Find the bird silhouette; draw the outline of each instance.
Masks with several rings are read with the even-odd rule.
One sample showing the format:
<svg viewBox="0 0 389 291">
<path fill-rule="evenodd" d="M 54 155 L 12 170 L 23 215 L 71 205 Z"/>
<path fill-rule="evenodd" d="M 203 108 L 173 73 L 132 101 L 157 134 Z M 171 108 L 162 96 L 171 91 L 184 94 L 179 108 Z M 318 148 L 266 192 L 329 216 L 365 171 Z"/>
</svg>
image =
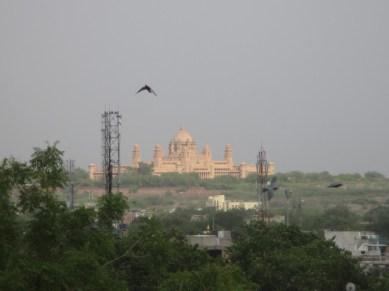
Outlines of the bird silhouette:
<svg viewBox="0 0 389 291">
<path fill-rule="evenodd" d="M 157 95 L 153 89 L 148 85 L 147 84 L 145 85 L 139 89 L 136 93 L 137 94 L 141 92 L 146 90 L 147 91 L 150 93 L 155 95 L 156 97 Z"/>
<path fill-rule="evenodd" d="M 343 186 L 343 184 L 338 182 L 333 182 L 335 183 L 330 183 L 332 184 L 328 185 L 328 188 L 338 188 L 342 186 Z"/>
</svg>

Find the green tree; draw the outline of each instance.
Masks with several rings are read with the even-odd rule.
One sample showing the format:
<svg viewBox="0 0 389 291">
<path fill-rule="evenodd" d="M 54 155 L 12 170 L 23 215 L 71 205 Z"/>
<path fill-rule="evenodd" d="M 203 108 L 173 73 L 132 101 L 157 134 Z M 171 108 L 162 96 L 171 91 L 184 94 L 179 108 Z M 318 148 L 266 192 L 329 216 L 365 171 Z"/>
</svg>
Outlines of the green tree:
<svg viewBox="0 0 389 291">
<path fill-rule="evenodd" d="M 362 178 L 361 174 L 357 173 L 353 173 L 351 174 L 340 174 L 336 176 L 336 180 L 345 182 L 346 181 L 358 181 L 362 180 Z"/>
<path fill-rule="evenodd" d="M 322 229 L 345 230 L 351 230 L 355 229 L 358 225 L 360 218 L 357 214 L 353 213 L 347 206 L 341 205 L 331 208 L 327 209 L 322 215 L 316 218 L 313 222 L 313 226 L 315 230 Z"/>
<path fill-rule="evenodd" d="M 378 207 L 373 209 L 368 212 L 365 216 L 366 220 L 370 223 L 370 228 L 380 234 L 386 237 L 387 238 L 389 238 L 389 206 L 380 206 Z"/>
<path fill-rule="evenodd" d="M 366 278 L 359 267 L 357 262 L 347 253 L 337 248 L 332 241 L 324 241 L 310 233 L 304 233 L 294 226 L 288 227 L 284 225 L 266 225 L 256 222 L 247 226 L 244 231 L 231 249 L 231 261 L 239 265 L 249 279 L 257 284 L 260 290 L 343 290 L 347 282 L 351 281 L 364 288 L 367 286 Z"/>
<path fill-rule="evenodd" d="M 215 291 L 245 291 L 256 290 L 256 285 L 249 281 L 245 277 L 237 266 L 230 265 L 208 264 L 198 270 L 173 273 L 162 283 L 160 290 L 163 291 L 206 291 L 210 290 Z"/>
<path fill-rule="evenodd" d="M 364 174 L 364 176 L 366 179 L 374 181 L 375 180 L 381 180 L 385 179 L 385 176 L 382 174 L 378 172 L 374 171 L 369 171 Z"/>
<path fill-rule="evenodd" d="M 217 189 L 224 190 L 233 189 L 235 185 L 236 185 L 241 182 L 238 178 L 231 176 L 218 176 L 213 179 L 207 180 L 202 181 L 201 185 L 208 189 Z"/>
<path fill-rule="evenodd" d="M 2 233 L 0 241 L 0 290 L 124 290 L 125 286 L 112 269 L 104 266 L 105 262 L 115 257 L 115 238 L 112 232 L 96 228 L 94 211 L 81 208 L 74 211 L 67 208 L 63 202 L 57 200 L 55 192 L 58 187 L 62 187 L 67 181 L 66 172 L 63 168 L 62 153 L 55 145 L 49 145 L 44 149 L 36 148 L 29 163 L 20 163 L 10 159 L 3 160 L 0 167 L 0 229 Z M 12 202 L 10 193 L 17 194 L 17 206 Z"/>
<path fill-rule="evenodd" d="M 32 176 L 39 184 L 42 190 L 47 191 L 53 191 L 57 188 L 63 187 L 66 183 L 68 181 L 68 177 L 65 169 L 62 157 L 64 152 L 57 148 L 57 142 L 53 145 L 47 145 L 46 149 L 35 148 L 30 161 L 30 165 L 32 172 Z"/>
<path fill-rule="evenodd" d="M 186 234 L 197 234 L 206 229 L 209 222 L 208 218 L 202 221 L 197 221 L 195 222 L 191 221 L 192 215 L 197 214 L 204 214 L 201 212 L 199 212 L 194 209 L 182 208 L 178 208 L 172 213 L 167 214 L 159 216 L 159 219 L 164 229 L 168 231 L 176 230 Z"/>
<path fill-rule="evenodd" d="M 120 251 L 122 254 L 110 262 L 119 272 L 123 274 L 127 281 L 129 290 L 143 290 L 147 291 L 156 290 L 172 273 L 196 270 L 211 260 L 206 253 L 188 245 L 184 236 L 175 231 L 165 231 L 159 222 L 154 219 L 143 219 L 136 225 L 129 229 L 128 236 L 121 242 Z"/>
<path fill-rule="evenodd" d="M 153 169 L 152 165 L 141 162 L 139 164 L 138 171 L 137 171 L 139 175 L 152 175 L 153 171 Z"/>
<path fill-rule="evenodd" d="M 77 186 L 87 186 L 96 185 L 96 181 L 93 181 L 89 179 L 89 176 L 87 171 L 81 168 L 75 168 L 71 176 L 68 178 Z"/>
<path fill-rule="evenodd" d="M 246 220 L 252 217 L 253 213 L 252 211 L 248 211 L 243 209 L 231 209 L 233 210 L 225 211 L 220 211 L 216 212 L 214 218 L 214 222 L 217 228 L 217 229 L 230 230 L 232 233 L 234 235 L 240 232 L 246 223 Z"/>
<path fill-rule="evenodd" d="M 125 211 L 128 207 L 127 199 L 120 193 L 115 194 L 108 194 L 104 195 L 99 199 L 98 204 L 98 221 L 101 226 L 108 229 L 112 229 L 114 223 L 118 223 L 122 218 Z"/>
<path fill-rule="evenodd" d="M 17 208 L 11 200 L 11 192 L 14 188 L 24 184 L 28 179 L 28 174 L 29 170 L 26 164 L 19 163 L 12 159 L 5 159 L 1 162 L 0 169 L 0 247 L 0 270 L 5 269 L 15 252 L 20 240 L 20 229 L 16 214 Z"/>
<path fill-rule="evenodd" d="M 289 181 L 296 182 L 300 182 L 304 181 L 305 174 L 303 172 L 299 171 L 291 171 L 286 174 L 287 176 L 287 180 Z"/>
<path fill-rule="evenodd" d="M 366 290 L 377 291 L 385 291 L 389 290 L 389 273 L 384 271 L 375 269 L 376 270 L 374 270 L 368 274 L 369 286 L 370 287 Z"/>
</svg>

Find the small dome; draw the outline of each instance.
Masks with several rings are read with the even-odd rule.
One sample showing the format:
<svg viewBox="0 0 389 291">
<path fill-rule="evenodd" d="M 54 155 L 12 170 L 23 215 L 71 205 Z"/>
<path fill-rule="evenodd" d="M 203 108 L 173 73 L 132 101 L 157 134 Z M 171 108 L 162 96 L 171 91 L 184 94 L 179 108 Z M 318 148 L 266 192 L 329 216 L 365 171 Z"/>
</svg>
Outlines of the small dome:
<svg viewBox="0 0 389 291">
<path fill-rule="evenodd" d="M 172 141 L 175 142 L 182 142 L 184 143 L 189 141 L 190 142 L 194 142 L 194 140 L 192 136 L 183 128 L 180 128 L 179 132 L 175 135 Z"/>
</svg>

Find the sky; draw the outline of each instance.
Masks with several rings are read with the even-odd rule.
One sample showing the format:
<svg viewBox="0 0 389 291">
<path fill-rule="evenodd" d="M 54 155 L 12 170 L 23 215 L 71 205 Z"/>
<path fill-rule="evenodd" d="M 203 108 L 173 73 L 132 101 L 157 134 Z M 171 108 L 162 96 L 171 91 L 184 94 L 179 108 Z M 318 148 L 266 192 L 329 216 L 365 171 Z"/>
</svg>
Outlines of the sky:
<svg viewBox="0 0 389 291">
<path fill-rule="evenodd" d="M 234 162 L 254 162 L 261 143 L 266 148 L 269 159 L 275 162 L 278 171 L 328 171 L 332 173 L 378 171 L 389 176 L 389 132 L 387 127 L 389 119 L 389 0 L 328 0 L 324 1 L 306 0 L 263 1 L 201 0 L 192 1 L 172 0 L 59 1 L 53 0 L 0 0 L 0 159 L 11 156 L 27 161 L 34 147 L 44 147 L 46 142 L 60 141 L 59 147 L 65 151 L 65 158 L 75 159 L 77 166 L 86 168 L 89 163 L 101 164 L 101 113 L 106 109 L 119 110 L 122 115 L 121 140 L 122 164 L 129 164 L 133 145 L 140 144 L 143 160 L 151 160 L 154 144 L 161 144 L 166 154 L 169 141 L 181 126 L 192 134 L 200 150 L 209 143 L 214 158 L 222 160 L 225 144 L 233 144 Z M 134 93 L 146 83 L 153 87 L 159 96 Z"/>
</svg>

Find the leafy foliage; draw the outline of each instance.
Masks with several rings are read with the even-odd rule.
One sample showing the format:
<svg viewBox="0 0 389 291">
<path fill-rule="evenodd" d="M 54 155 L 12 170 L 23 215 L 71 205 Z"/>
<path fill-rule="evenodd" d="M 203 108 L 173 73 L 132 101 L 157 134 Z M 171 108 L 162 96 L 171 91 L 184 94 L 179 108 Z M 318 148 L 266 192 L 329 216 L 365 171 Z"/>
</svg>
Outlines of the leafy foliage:
<svg viewBox="0 0 389 291">
<path fill-rule="evenodd" d="M 353 230 L 360 229 L 360 225 L 361 217 L 353 212 L 346 206 L 341 204 L 327 209 L 322 213 L 318 212 L 310 213 L 302 213 L 298 207 L 294 208 L 291 214 L 291 224 L 297 225 L 301 227 L 306 230 L 317 231 L 321 231 L 325 229 L 340 230 Z"/>
<path fill-rule="evenodd" d="M 0 228 L 2 235 L 0 241 L 0 290 L 67 290 L 71 289 L 94 290 L 123 290 L 125 285 L 109 268 L 104 268 L 102 262 L 107 260 L 115 254 L 114 244 L 115 240 L 112 234 L 95 227 L 95 211 L 82 208 L 72 211 L 66 207 L 64 203 L 57 200 L 55 193 L 56 188 L 64 186 L 67 180 L 66 172 L 63 167 L 62 156 L 62 151 L 58 150 L 55 144 L 44 149 L 36 148 L 29 164 L 19 163 L 11 159 L 4 160 L 0 167 L 0 212 Z M 19 198 L 16 206 L 12 201 L 11 193 L 17 193 Z"/>
<path fill-rule="evenodd" d="M 386 290 L 388 283 L 386 275 L 379 278 L 377 274 L 364 275 L 350 255 L 336 248 L 333 242 L 322 240 L 313 234 L 301 232 L 296 226 L 288 227 L 281 225 L 265 225 L 258 223 L 245 224 L 247 213 L 239 210 L 223 213 L 208 213 L 208 221 L 200 221 L 196 228 L 190 225 L 191 212 L 179 210 L 170 217 L 162 217 L 162 223 L 154 219 L 141 219 L 129 227 L 127 234 L 121 233 L 113 226 L 121 219 L 128 203 L 121 194 L 104 195 L 99 201 L 97 211 L 81 207 L 73 210 L 57 199 L 56 189 L 64 186 L 68 180 L 62 161 L 62 153 L 55 144 L 42 149 L 36 147 L 29 163 L 20 163 L 11 158 L 3 160 L 0 165 L 0 290 L 203 290 L 343 290 L 346 282 L 352 281 L 364 289 L 370 287 L 374 290 Z M 228 261 L 212 259 L 206 252 L 187 244 L 185 237 L 178 229 L 187 232 L 190 227 L 196 232 L 208 222 L 213 215 L 216 228 L 233 229 L 237 235 Z M 201 182 L 196 175 L 163 175 L 159 177 L 151 176 L 147 171 L 143 174 L 137 173 L 136 177 L 144 185 L 148 183 L 171 185 L 178 183 L 183 187 L 200 184 L 215 187 L 226 184 L 231 188 L 248 184 L 230 177 L 221 177 L 212 182 Z M 353 218 L 344 208 L 330 209 L 320 224 L 326 226 L 343 224 L 347 226 Z M 388 210 L 379 208 L 368 217 L 383 232 L 387 224 L 378 224 L 380 220 L 386 221 Z M 300 173 L 294 173 L 294 179 L 303 179 Z M 383 179 L 375 175 L 370 179 Z M 312 181 L 318 177 L 309 177 Z"/>
<path fill-rule="evenodd" d="M 55 189 L 59 187 L 63 187 L 68 179 L 62 158 L 63 152 L 58 149 L 55 144 L 53 145 L 48 145 L 44 151 L 40 148 L 35 148 L 30 161 L 30 165 L 32 176 L 39 184 L 42 189 L 47 191 Z"/>
<path fill-rule="evenodd" d="M 231 249 L 231 260 L 239 265 L 251 281 L 256 282 L 261 290 L 343 290 L 347 282 L 351 281 L 363 287 L 367 286 L 364 275 L 350 255 L 336 248 L 333 242 L 322 240 L 310 233 L 303 233 L 296 227 L 289 227 L 282 225 L 265 225 L 261 223 L 252 223 L 246 227 L 244 232 Z"/>
<path fill-rule="evenodd" d="M 368 171 L 370 172 L 366 172 L 364 175 L 365 178 L 371 180 L 381 180 L 385 179 L 385 176 L 382 174 L 378 172 L 374 171 Z"/>
<path fill-rule="evenodd" d="M 148 164 L 142 162 L 140 163 L 139 164 L 139 168 L 138 166 L 137 173 L 140 175 L 151 175 L 153 170 L 152 166 Z"/>
<path fill-rule="evenodd" d="M 256 285 L 245 278 L 241 271 L 237 266 L 229 265 L 208 264 L 195 271 L 183 271 L 171 274 L 168 279 L 163 282 L 160 290 L 167 291 L 206 291 L 210 290 L 217 291 L 245 291 L 256 290 Z"/>
<path fill-rule="evenodd" d="M 189 173 L 190 174 L 167 173 L 163 174 L 160 176 L 151 175 L 147 169 L 150 169 L 146 167 L 138 170 L 140 172 L 131 170 L 127 173 L 122 174 L 121 179 L 121 185 L 125 186 L 138 187 L 161 187 L 184 186 L 184 187 L 199 186 L 200 184 L 200 180 L 197 174 Z"/>
<path fill-rule="evenodd" d="M 380 206 L 378 207 L 373 209 L 366 214 L 366 218 L 370 223 L 370 225 L 371 229 L 384 236 L 389 239 L 389 207 L 387 206 Z"/>
<path fill-rule="evenodd" d="M 127 201 L 126 200 L 121 193 L 116 194 L 111 194 L 102 196 L 98 203 L 98 220 L 100 225 L 105 228 L 112 229 L 114 223 L 118 223 L 122 218 L 125 211 L 128 207 Z"/>
<path fill-rule="evenodd" d="M 146 219 L 138 222 L 138 224 L 129 230 L 128 236 L 120 243 L 120 253 L 124 253 L 113 261 L 115 268 L 125 275 L 129 290 L 157 290 L 159 285 L 172 273 L 184 271 L 191 271 L 199 268 L 210 260 L 206 253 L 188 245 L 184 237 L 180 233 L 173 231 L 164 231 L 160 223 L 153 219 L 150 220 Z"/>
</svg>

